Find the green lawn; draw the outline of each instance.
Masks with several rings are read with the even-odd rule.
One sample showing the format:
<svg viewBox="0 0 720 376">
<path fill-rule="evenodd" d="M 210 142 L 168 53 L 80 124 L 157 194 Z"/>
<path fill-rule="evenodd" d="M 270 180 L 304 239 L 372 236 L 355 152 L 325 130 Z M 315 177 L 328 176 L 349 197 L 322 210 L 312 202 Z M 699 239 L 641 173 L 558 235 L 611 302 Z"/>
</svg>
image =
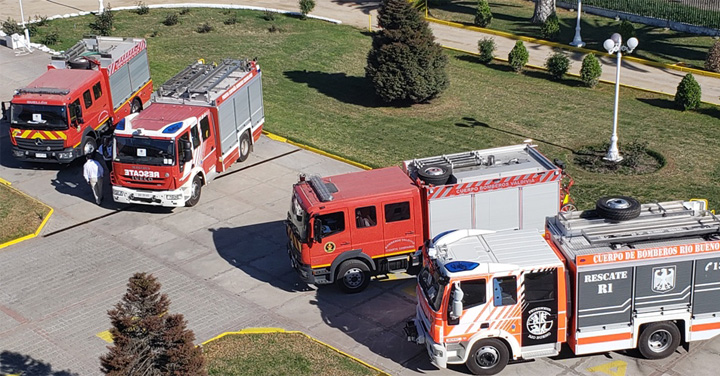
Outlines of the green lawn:
<svg viewBox="0 0 720 376">
<path fill-rule="evenodd" d="M 3 184 L 0 184 L 0 244 L 35 232 L 50 209 L 38 201 L 32 199 Z"/>
<path fill-rule="evenodd" d="M 715 40 L 711 37 L 682 33 L 641 24 L 634 24 L 640 44 L 632 55 L 652 61 L 668 63 L 684 63 L 688 66 L 703 69 L 708 50 Z M 540 26 L 530 22 L 534 11 L 534 3 L 526 0 L 488 0 L 494 18 L 488 28 L 523 36 L 541 38 Z M 581 36 L 587 48 L 605 52 L 601 44 L 614 33 L 619 31 L 620 21 L 584 13 L 581 18 Z M 472 24 L 477 7 L 477 0 L 452 0 L 444 5 L 434 5 L 430 2 L 430 15 L 443 20 Z M 556 42 L 567 43 L 572 41 L 575 34 L 577 13 L 557 7 L 557 13 L 562 31 Z"/>
<path fill-rule="evenodd" d="M 117 15 L 115 36 L 147 36 L 152 75 L 157 86 L 198 57 L 217 61 L 223 57 L 257 57 L 263 72 L 267 130 L 374 167 L 397 164 L 404 159 L 521 143 L 524 139 L 533 138 L 545 155 L 572 163 L 574 151 L 609 140 L 612 126 L 614 86 L 601 84 L 595 89 L 583 88 L 575 78 L 558 83 L 550 80 L 545 72 L 533 71 L 518 75 L 499 63 L 488 66 L 478 64 L 473 56 L 448 51 L 450 88 L 431 103 L 398 108 L 384 105 L 377 100 L 370 85 L 364 78 L 365 59 L 371 40 L 363 31 L 350 27 L 280 16 L 273 22 L 264 20 L 260 12 L 239 12 L 238 24 L 229 27 L 221 22 L 228 16 L 217 10 L 193 9 L 190 14 L 181 16 L 181 24 L 169 28 L 160 24 L 168 10 L 154 10 L 143 16 L 123 11 Z M 576 181 L 574 192 L 580 208 L 589 208 L 600 195 L 624 194 L 638 197 L 641 201 L 677 199 L 700 197 L 708 198 L 712 207 L 720 207 L 720 158 L 716 141 L 720 135 L 720 108 L 703 104 L 699 111 L 685 113 L 672 109 L 672 98 L 624 88 L 621 92 L 619 119 L 620 153 L 625 142 L 647 140 L 649 147 L 666 158 L 667 165 L 655 173 L 635 176 L 598 174 L 587 172 L 570 163 L 568 169 Z M 53 21 L 47 29 L 57 28 L 62 34 L 63 46 L 69 46 L 87 30 L 88 17 Z M 196 34 L 195 27 L 206 19 L 215 27 L 215 32 Z M 269 25 L 275 25 L 281 32 L 268 32 Z"/>
<path fill-rule="evenodd" d="M 203 350 L 207 363 L 208 375 L 213 376 L 239 376 L 243 375 L 252 376 L 260 375 L 271 376 L 283 376 L 287 375 L 300 376 L 330 375 L 335 376 L 378 375 L 379 373 L 299 333 L 269 333 L 265 334 L 252 334 L 230 335 L 211 342 L 203 346 Z"/>
</svg>

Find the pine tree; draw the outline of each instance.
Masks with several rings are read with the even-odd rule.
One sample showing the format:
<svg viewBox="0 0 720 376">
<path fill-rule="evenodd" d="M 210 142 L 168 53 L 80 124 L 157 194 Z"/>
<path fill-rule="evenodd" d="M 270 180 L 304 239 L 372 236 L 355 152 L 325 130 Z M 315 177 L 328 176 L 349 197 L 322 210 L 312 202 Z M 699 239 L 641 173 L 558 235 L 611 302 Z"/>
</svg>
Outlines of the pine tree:
<svg viewBox="0 0 720 376">
<path fill-rule="evenodd" d="M 426 20 L 422 19 L 418 11 L 407 0 L 383 0 L 378 13 L 378 22 L 383 29 L 373 35 L 372 48 L 367 56 L 366 76 L 371 80 L 377 94 L 385 102 L 404 102 L 419 103 L 431 99 L 447 88 L 449 82 L 445 70 L 447 58 L 435 40 Z"/>
<path fill-rule="evenodd" d="M 487 0 L 478 0 L 477 8 L 475 17 L 474 24 L 481 27 L 485 27 L 489 25 L 492 20 L 493 16 Z"/>
<path fill-rule="evenodd" d="M 683 111 L 695 109 L 699 107 L 701 100 L 701 89 L 698 82 L 694 78 L 693 73 L 688 73 L 681 81 L 678 86 L 675 97 L 675 102 Z"/>
<path fill-rule="evenodd" d="M 101 369 L 106 375 L 116 376 L 151 375 L 186 375 L 190 376 L 207 375 L 204 366 L 204 360 L 201 350 L 193 345 L 194 333 L 187 328 L 183 315 L 168 313 L 170 302 L 166 295 L 159 292 L 161 285 L 154 276 L 143 273 L 136 273 L 128 280 L 127 291 L 120 302 L 112 310 L 108 311 L 112 326 L 110 330 L 114 342 L 112 346 L 108 346 L 108 353 L 100 357 Z"/>
<path fill-rule="evenodd" d="M 580 72 L 581 81 L 588 87 L 593 88 L 598 84 L 600 76 L 602 75 L 602 68 L 600 63 L 593 53 L 590 53 L 583 58 L 582 64 Z"/>
</svg>

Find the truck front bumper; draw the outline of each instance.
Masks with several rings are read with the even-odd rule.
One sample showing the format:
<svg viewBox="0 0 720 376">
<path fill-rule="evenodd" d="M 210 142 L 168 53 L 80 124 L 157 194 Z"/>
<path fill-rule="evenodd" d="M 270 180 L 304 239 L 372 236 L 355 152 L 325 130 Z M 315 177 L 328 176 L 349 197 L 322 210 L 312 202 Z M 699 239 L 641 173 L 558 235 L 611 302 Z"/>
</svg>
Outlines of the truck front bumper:
<svg viewBox="0 0 720 376">
<path fill-rule="evenodd" d="M 330 279 L 330 268 L 316 268 L 314 269 L 308 265 L 303 264 L 300 259 L 298 252 L 293 249 L 292 242 L 288 241 L 287 250 L 292 268 L 297 272 L 299 277 L 304 283 L 317 285 L 333 283 Z"/>
<path fill-rule="evenodd" d="M 182 189 L 161 191 L 143 190 L 118 186 L 113 186 L 112 190 L 114 202 L 130 204 L 139 204 L 169 207 L 180 207 L 184 206 L 186 201 L 190 196 L 190 192 L 186 192 L 186 189 Z"/>
<path fill-rule="evenodd" d="M 447 368 L 448 360 L 448 353 L 443 345 L 434 342 L 428 333 L 422 322 L 422 319 L 417 316 L 417 313 L 415 318 L 407 322 L 404 330 L 407 336 L 407 340 L 415 343 L 419 345 L 425 345 L 432 364 L 433 364 L 439 368 Z"/>
<path fill-rule="evenodd" d="M 83 156 L 80 148 L 66 148 L 62 150 L 50 151 L 38 151 L 21 149 L 13 144 L 12 149 L 12 153 L 13 157 L 20 161 L 47 163 L 69 163 L 79 157 Z"/>
</svg>

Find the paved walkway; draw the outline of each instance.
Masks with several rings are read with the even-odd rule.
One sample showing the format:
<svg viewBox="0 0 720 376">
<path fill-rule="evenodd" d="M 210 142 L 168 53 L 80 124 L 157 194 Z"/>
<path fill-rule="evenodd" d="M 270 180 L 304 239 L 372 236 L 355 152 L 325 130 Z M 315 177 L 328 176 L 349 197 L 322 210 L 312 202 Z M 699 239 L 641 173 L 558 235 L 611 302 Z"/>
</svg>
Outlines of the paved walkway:
<svg viewBox="0 0 720 376">
<path fill-rule="evenodd" d="M 380 1 L 370 0 L 316 0 L 317 6 L 311 14 L 336 19 L 359 28 L 367 28 L 372 21 L 373 28 L 377 26 L 377 9 Z M 674 95 L 678 84 L 686 73 L 666 68 L 660 68 L 632 62 L 623 61 L 621 83 L 628 85 Z M 99 3 L 93 0 L 42 0 L 23 3 L 26 17 L 38 14 L 52 15 L 97 10 Z M 487 35 L 482 33 L 436 24 L 430 24 L 439 43 L 446 46 L 473 52 L 477 52 L 477 41 Z M 209 0 L 198 3 L 239 4 L 293 11 L 298 11 L 297 0 L 243 0 L 239 1 L 217 0 Z M 706 76 L 694 75 L 702 89 L 702 100 L 709 103 L 720 104 L 720 79 Z M 545 45 L 525 42 L 530 54 L 529 65 L 542 66 L 549 55 L 553 53 L 553 48 Z M 497 45 L 496 56 L 505 58 L 514 45 L 515 39 L 493 36 Z M 601 57 L 604 70 L 601 79 L 615 82 L 615 57 Z M 5 14 L 20 19 L 19 2 L 15 0 L 0 0 L 0 8 Z M 584 54 L 574 52 L 568 52 L 573 62 L 570 72 L 578 74 Z M 137 0 L 112 0 L 112 7 L 136 6 Z M 161 0 L 146 0 L 146 4 L 175 4 L 183 1 Z"/>
</svg>

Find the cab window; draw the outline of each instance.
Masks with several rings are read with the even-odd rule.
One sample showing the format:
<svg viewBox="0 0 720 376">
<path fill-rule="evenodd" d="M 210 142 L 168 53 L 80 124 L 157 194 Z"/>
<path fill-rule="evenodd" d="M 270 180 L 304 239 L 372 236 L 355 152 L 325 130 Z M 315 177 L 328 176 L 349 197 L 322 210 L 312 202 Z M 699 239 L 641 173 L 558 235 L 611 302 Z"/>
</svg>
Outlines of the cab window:
<svg viewBox="0 0 720 376">
<path fill-rule="evenodd" d="M 410 207 L 409 202 L 405 202 L 395 203 L 385 205 L 385 218 L 387 223 L 395 222 L 410 219 Z"/>
<path fill-rule="evenodd" d="M 464 310 L 466 309 L 481 305 L 486 303 L 486 280 L 484 279 L 477 280 L 463 281 L 459 284 L 464 294 L 462 301 Z"/>
<path fill-rule="evenodd" d="M 86 90 L 83 94 L 85 109 L 87 109 L 91 107 L 93 102 L 92 100 L 92 96 L 91 95 L 90 90 Z"/>
<path fill-rule="evenodd" d="M 345 227 L 344 215 L 343 212 L 337 212 L 333 213 L 319 216 L 318 218 L 321 222 L 321 233 L 323 237 L 331 235 L 344 231 Z"/>
<path fill-rule="evenodd" d="M 82 111 L 79 98 L 75 100 L 75 101 L 70 104 L 70 108 L 69 110 L 71 123 L 73 123 L 79 121 L 79 118 L 82 118 Z"/>
<path fill-rule="evenodd" d="M 358 208 L 355 210 L 356 218 L 356 227 L 359 228 L 373 227 L 377 224 L 376 211 L 375 206 L 370 206 L 366 207 Z"/>
<path fill-rule="evenodd" d="M 493 290 L 494 306 L 502 306 L 513 305 L 517 303 L 517 282 L 515 276 L 509 276 L 507 277 L 501 277 L 493 279 Z"/>
<path fill-rule="evenodd" d="M 201 133 L 203 141 L 207 140 L 210 136 L 210 126 L 209 117 L 207 116 L 200 120 Z"/>
<path fill-rule="evenodd" d="M 102 96 L 102 92 L 101 85 L 98 81 L 93 87 L 93 89 L 94 99 L 97 100 Z"/>
<path fill-rule="evenodd" d="M 200 137 L 198 131 L 197 126 L 193 126 L 191 129 L 192 139 L 193 148 L 197 149 L 200 145 L 201 144 Z"/>
</svg>

